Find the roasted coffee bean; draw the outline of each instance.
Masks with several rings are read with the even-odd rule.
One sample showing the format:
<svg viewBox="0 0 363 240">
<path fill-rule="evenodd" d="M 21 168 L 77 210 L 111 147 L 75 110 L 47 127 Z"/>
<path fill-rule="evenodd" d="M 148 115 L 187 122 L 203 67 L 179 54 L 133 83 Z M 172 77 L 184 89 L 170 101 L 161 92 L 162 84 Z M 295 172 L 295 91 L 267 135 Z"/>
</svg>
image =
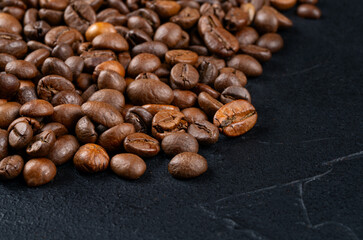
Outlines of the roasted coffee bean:
<svg viewBox="0 0 363 240">
<path fill-rule="evenodd" d="M 113 61 L 117 59 L 115 53 L 109 50 L 92 50 L 94 51 L 85 52 L 80 55 L 81 59 L 82 57 L 84 61 L 84 66 L 85 70 L 91 73 L 92 73 L 96 66 L 104 62 L 109 61 Z"/>
<path fill-rule="evenodd" d="M 243 134 L 250 130 L 256 123 L 257 119 L 257 113 L 255 109 L 248 101 L 242 100 L 236 100 L 225 105 L 217 111 L 213 119 L 213 123 L 218 127 L 220 131 L 227 136 L 232 137 L 238 136 Z"/>
<path fill-rule="evenodd" d="M 46 49 L 42 48 L 34 51 L 27 55 L 25 59 L 24 60 L 33 64 L 38 68 L 38 67 L 42 66 L 46 58 L 47 59 L 50 55 L 50 51 Z"/>
<path fill-rule="evenodd" d="M 0 12 L 0 28 L 4 29 L 6 31 L 11 32 L 17 34 L 21 34 L 22 30 L 22 27 L 20 23 L 16 18 L 11 15 L 7 13 L 2 12 L 1 14 Z"/>
<path fill-rule="evenodd" d="M 273 6 L 280 10 L 286 10 L 291 8 L 295 6 L 297 2 L 297 0 L 270 0 L 270 2 L 272 5 Z"/>
<path fill-rule="evenodd" d="M 97 65 L 93 73 L 93 76 L 94 80 L 97 80 L 98 77 L 100 72 L 106 70 L 110 70 L 115 72 L 119 74 L 123 77 L 125 76 L 125 70 L 123 66 L 117 61 L 106 61 Z"/>
<path fill-rule="evenodd" d="M 175 48 L 179 42 L 182 38 L 182 32 L 183 32 L 180 26 L 174 23 L 169 22 L 159 26 L 154 35 L 154 41 L 159 41 L 165 43 L 168 47 L 169 48 Z"/>
<path fill-rule="evenodd" d="M 199 66 L 198 68 L 200 76 L 199 81 L 199 82 L 210 85 L 213 85 L 216 78 L 217 78 L 218 74 L 218 70 L 216 66 L 216 65 L 211 62 L 207 61 L 203 61 Z"/>
<path fill-rule="evenodd" d="M 5 53 L 0 53 L 0 71 L 4 71 L 7 64 L 8 63 L 13 61 L 17 58 L 9 54 Z"/>
<path fill-rule="evenodd" d="M 161 143 L 162 150 L 164 151 L 166 155 L 170 156 L 174 156 L 180 153 L 187 152 L 192 152 L 197 153 L 199 149 L 199 145 L 197 140 L 191 135 L 187 133 L 183 132 L 178 132 L 165 136 Z"/>
<path fill-rule="evenodd" d="M 63 20 L 63 11 L 54 10 L 50 9 L 40 8 L 38 14 L 40 19 L 48 23 L 53 26 L 60 25 L 60 24 Z"/>
<path fill-rule="evenodd" d="M 192 89 L 192 91 L 198 95 L 202 92 L 206 92 L 207 93 L 214 98 L 217 99 L 219 98 L 220 94 L 219 92 L 215 90 L 211 87 L 203 83 L 198 83 L 195 88 Z"/>
<path fill-rule="evenodd" d="M 129 52 L 121 52 L 123 53 L 119 53 L 118 56 L 118 60 L 124 68 L 125 69 L 127 69 L 129 64 L 131 61 L 131 56 Z"/>
<path fill-rule="evenodd" d="M 17 58 L 23 58 L 25 54 L 26 54 L 28 49 L 27 45 L 25 41 L 23 41 L 21 36 L 17 34 L 0 30 L 0 53 L 5 53 L 10 54 Z"/>
<path fill-rule="evenodd" d="M 192 45 L 187 48 L 193 52 L 197 53 L 197 55 L 206 56 L 209 54 L 208 50 L 205 46 L 199 45 Z"/>
<path fill-rule="evenodd" d="M 89 143 L 80 147 L 76 153 L 73 159 L 73 162 L 76 169 L 83 172 L 94 173 L 106 170 L 108 167 L 110 160 L 108 155 L 104 148 L 98 145 Z"/>
<path fill-rule="evenodd" d="M 62 92 L 58 92 L 53 98 L 51 102 L 51 103 L 53 106 L 57 106 L 63 104 L 69 104 L 82 105 L 83 103 L 83 98 L 75 91 L 60 91 Z"/>
<path fill-rule="evenodd" d="M 38 17 L 38 9 L 34 8 L 29 8 L 25 13 L 23 19 L 23 24 L 24 26 L 30 23 L 33 23 L 37 21 Z"/>
<path fill-rule="evenodd" d="M 142 53 L 147 53 L 152 54 L 156 56 L 161 59 L 164 58 L 165 54 L 168 50 L 168 48 L 166 44 L 162 42 L 152 41 L 148 42 L 145 42 L 140 44 L 133 47 L 131 51 L 132 51 L 132 55 L 135 56 Z"/>
<path fill-rule="evenodd" d="M 310 4 L 302 4 L 298 6 L 297 11 L 298 16 L 305 18 L 312 19 L 320 19 L 322 14 L 320 9 L 314 5 Z"/>
<path fill-rule="evenodd" d="M 135 154 L 141 157 L 151 157 L 155 156 L 159 153 L 160 149 L 160 145 L 158 141 L 158 140 L 155 139 L 144 133 L 135 133 L 128 135 L 125 139 L 123 145 L 125 149 L 127 152 Z"/>
<path fill-rule="evenodd" d="M 194 106 L 197 100 L 197 96 L 194 92 L 190 91 L 184 90 L 175 89 L 174 91 L 173 89 L 174 97 L 172 104 L 182 109 L 188 108 Z"/>
<path fill-rule="evenodd" d="M 129 12 L 129 10 L 125 4 L 122 0 L 106 0 L 107 3 L 109 7 L 117 9 L 121 14 L 128 14 Z"/>
<path fill-rule="evenodd" d="M 54 108 L 54 112 L 52 116 L 52 120 L 55 122 L 58 122 L 62 124 L 69 130 L 73 130 L 77 122 L 80 118 L 84 116 L 84 115 L 80 106 L 79 105 L 69 104 L 63 104 L 55 107 Z"/>
<path fill-rule="evenodd" d="M 63 77 L 71 81 L 73 80 L 73 77 L 72 72 L 68 66 L 60 59 L 52 57 L 48 57 L 44 62 L 42 66 L 42 73 L 45 75 L 58 75 Z"/>
<path fill-rule="evenodd" d="M 55 166 L 53 162 L 46 158 L 35 158 L 37 159 L 32 159 L 27 162 L 24 167 L 23 174 L 24 179 L 26 183 L 29 187 L 34 187 L 43 185 L 53 180 L 57 172 L 56 166 Z"/>
<path fill-rule="evenodd" d="M 240 30 L 248 24 L 249 16 L 247 12 L 238 7 L 234 7 L 230 9 L 229 10 L 224 18 L 225 24 L 226 29 L 227 29 L 230 31 L 238 31 Z"/>
<path fill-rule="evenodd" d="M 111 24 L 115 26 L 116 30 L 118 29 L 116 27 L 122 26 L 123 27 L 127 21 L 127 16 L 124 15 L 119 13 L 116 9 L 108 8 L 107 8 L 97 14 L 97 22 L 106 22 Z"/>
<path fill-rule="evenodd" d="M 171 86 L 177 88 L 186 90 L 191 89 L 195 87 L 199 80 L 199 74 L 198 72 L 192 65 L 183 63 L 177 63 L 171 70 L 170 76 L 170 80 Z"/>
<path fill-rule="evenodd" d="M 108 49 L 117 52 L 128 51 L 129 47 L 128 43 L 124 37 L 117 33 L 104 33 L 95 37 L 92 41 L 92 46 L 96 49 Z"/>
<path fill-rule="evenodd" d="M 57 45 L 62 43 L 71 45 L 71 46 L 75 43 L 83 42 L 84 39 L 82 34 L 78 31 L 76 29 L 65 26 L 59 26 L 53 28 L 49 31 L 48 32 L 45 37 L 44 40 L 47 45 L 51 47 L 55 47 Z"/>
<path fill-rule="evenodd" d="M 6 157 L 7 155 L 8 157 L 8 132 L 6 130 L 0 129 L 0 159 L 2 159 Z"/>
<path fill-rule="evenodd" d="M 37 99 L 37 94 L 35 88 L 35 87 L 24 86 L 26 87 L 20 87 L 16 95 L 16 101 L 21 104 L 25 104 L 27 102 L 32 100 Z"/>
<path fill-rule="evenodd" d="M 130 29 L 140 29 L 144 31 L 146 33 L 151 37 L 152 37 L 154 32 L 152 27 L 145 18 L 138 16 L 130 16 L 127 21 L 127 27 Z"/>
<path fill-rule="evenodd" d="M 49 51 L 50 53 L 52 50 L 52 48 L 47 45 L 37 41 L 28 41 L 26 44 L 30 51 L 34 51 L 40 49 L 45 49 Z"/>
<path fill-rule="evenodd" d="M 41 132 L 49 130 L 52 130 L 57 138 L 61 137 L 62 136 L 67 134 L 68 132 L 67 128 L 62 124 L 60 123 L 55 122 L 51 122 L 43 126 L 40 131 Z"/>
<path fill-rule="evenodd" d="M 108 103 L 120 112 L 121 112 L 125 104 L 125 99 L 122 93 L 116 90 L 112 89 L 103 89 L 96 92 L 89 97 L 88 101 L 101 102 Z"/>
<path fill-rule="evenodd" d="M 223 106 L 223 104 L 216 99 L 214 98 L 206 92 L 201 92 L 198 96 L 198 103 L 200 107 L 207 115 L 211 117 L 212 116 L 216 113 L 215 112 Z"/>
<path fill-rule="evenodd" d="M 246 54 L 249 55 L 262 62 L 265 62 L 271 59 L 272 55 L 270 50 L 266 48 L 260 47 L 256 45 L 244 45 L 246 46 L 241 46 L 241 51 Z"/>
<path fill-rule="evenodd" d="M 93 11 L 96 11 L 101 7 L 104 2 L 104 0 L 83 0 L 87 3 L 95 10 Z"/>
<path fill-rule="evenodd" d="M 153 115 L 153 116 L 160 111 L 164 110 L 175 111 L 179 111 L 181 110 L 177 107 L 172 105 L 158 104 L 148 104 L 141 106 Z"/>
<path fill-rule="evenodd" d="M 71 56 L 64 60 L 66 65 L 68 66 L 72 73 L 73 79 L 74 80 L 76 80 L 82 72 L 84 67 L 84 61 L 81 57 L 77 56 Z"/>
<path fill-rule="evenodd" d="M 211 15 L 215 15 L 221 22 L 224 17 L 225 17 L 225 13 L 222 8 L 221 4 L 216 2 L 217 3 L 210 4 L 212 3 L 204 3 L 200 8 L 201 15 L 207 15 L 207 16 Z"/>
<path fill-rule="evenodd" d="M 75 132 L 78 140 L 82 143 L 94 143 L 97 141 L 98 137 L 98 135 L 95 129 L 95 127 L 91 120 L 86 116 L 85 116 L 78 120 L 75 128 Z"/>
<path fill-rule="evenodd" d="M 208 165 L 206 159 L 200 155 L 196 153 L 185 152 L 177 155 L 169 162 L 168 166 L 168 170 L 171 175 L 176 178 L 186 179 L 189 178 L 193 178 L 199 176 L 208 170 Z"/>
<path fill-rule="evenodd" d="M 48 102 L 44 100 L 35 99 L 37 100 L 32 100 L 22 105 L 19 111 L 20 115 L 24 116 L 37 118 L 40 117 L 50 116 L 53 114 L 54 110 L 52 105 Z"/>
<path fill-rule="evenodd" d="M 169 78 L 170 72 L 170 68 L 169 64 L 163 63 L 162 63 L 158 69 L 154 72 L 156 76 L 157 75 L 160 78 Z M 168 81 L 165 81 L 165 83 L 168 83 Z"/>
<path fill-rule="evenodd" d="M 82 94 L 81 96 L 83 99 L 85 103 L 89 98 L 91 96 L 97 91 L 98 91 L 98 88 L 96 84 L 93 84 L 87 88 Z"/>
<path fill-rule="evenodd" d="M 155 115 L 152 122 L 152 134 L 156 139 L 161 140 L 166 136 L 172 133 L 177 132 L 186 132 L 187 126 L 188 128 L 188 123 L 185 119 L 185 116 L 181 112 L 175 111 L 162 110 L 155 114 Z"/>
<path fill-rule="evenodd" d="M 214 15 L 205 15 L 205 16 L 201 16 L 198 22 L 198 31 L 200 36 L 203 36 L 205 33 L 210 32 L 215 28 L 223 28 L 223 26 L 220 20 Z M 203 15 L 203 13 L 201 14 Z"/>
<path fill-rule="evenodd" d="M 67 44 L 60 44 L 55 46 L 52 52 L 52 56 L 61 60 L 64 61 L 68 58 L 74 55 L 74 54 L 73 50 L 71 46 Z"/>
<path fill-rule="evenodd" d="M 8 132 L 9 132 L 13 129 L 15 125 L 21 122 L 24 122 L 30 125 L 30 126 L 34 133 L 41 129 L 41 125 L 39 121 L 33 118 L 27 117 L 19 117 L 10 124 L 8 128 Z"/>
<path fill-rule="evenodd" d="M 139 74 L 145 72 L 153 72 L 159 68 L 161 63 L 159 58 L 156 56 L 152 54 L 146 53 L 141 53 L 133 58 L 129 64 L 128 68 L 128 72 L 129 76 L 134 77 L 135 77 Z"/>
<path fill-rule="evenodd" d="M 220 97 L 221 102 L 225 104 L 231 102 L 235 100 L 242 99 L 251 102 L 251 98 L 250 94 L 246 88 L 238 86 L 229 86 L 231 87 L 227 87 L 222 93 Z"/>
<path fill-rule="evenodd" d="M 196 138 L 200 145 L 208 145 L 213 144 L 217 142 L 219 138 L 219 132 L 217 127 L 213 124 L 206 120 L 201 120 L 197 119 L 188 127 L 188 131 L 187 132 L 195 138 Z"/>
<path fill-rule="evenodd" d="M 155 29 L 159 27 L 160 25 L 160 19 L 157 13 L 154 11 L 150 9 L 144 8 L 140 8 L 132 12 L 127 14 L 128 17 L 133 16 L 139 16 L 145 18 L 151 26 Z"/>
<path fill-rule="evenodd" d="M 42 21 L 38 21 L 31 23 L 30 23 L 24 26 L 24 34 L 28 40 L 35 40 L 42 41 L 47 33 L 51 28 L 51 27 L 47 22 L 40 20 Z"/>
<path fill-rule="evenodd" d="M 275 15 L 275 16 L 277 19 L 279 24 L 279 28 L 289 28 L 293 26 L 293 22 L 287 17 L 275 9 L 276 8 L 269 7 Z"/>
<path fill-rule="evenodd" d="M 72 1 L 67 7 L 64 12 L 64 20 L 65 22 L 68 26 L 76 29 L 83 34 L 87 31 L 88 27 L 96 21 L 96 14 L 95 12 L 90 5 L 83 1 Z"/>
<path fill-rule="evenodd" d="M 247 76 L 256 77 L 261 75 L 263 71 L 261 64 L 254 58 L 248 55 L 242 54 L 238 54 L 231 58 L 227 63 L 228 67 L 231 67 L 241 71 Z"/>
<path fill-rule="evenodd" d="M 125 122 L 127 122 L 133 124 L 135 128 L 135 131 L 138 132 L 146 133 L 150 130 L 153 117 L 153 115 L 144 108 L 142 107 L 134 106 L 136 107 L 131 107 L 127 112 L 125 116 Z"/>
<path fill-rule="evenodd" d="M 214 64 L 217 68 L 219 70 L 225 67 L 226 65 L 225 60 L 223 59 L 218 58 L 211 56 L 199 56 L 196 64 L 197 68 L 202 62 L 206 61 Z"/>
<path fill-rule="evenodd" d="M 284 46 L 284 42 L 282 38 L 279 34 L 275 33 L 269 33 L 262 35 L 259 39 L 256 44 L 261 47 L 268 49 L 273 53 L 280 51 L 283 47 Z"/>
<path fill-rule="evenodd" d="M 97 85 L 93 84 L 94 83 L 93 80 L 92 75 L 87 73 L 82 73 L 77 77 L 76 81 L 76 85 L 79 90 L 84 91 L 81 96 L 82 96 L 83 99 L 83 95 L 86 91 L 91 85 L 97 88 Z M 115 73 L 115 74 L 119 75 L 116 73 Z"/>
<path fill-rule="evenodd" d="M 35 65 L 29 62 L 22 60 L 14 60 L 16 61 L 9 62 L 5 67 L 5 69 L 6 73 L 15 75 L 17 77 L 21 79 L 31 79 L 35 78 L 38 74 L 38 71 Z"/>
<path fill-rule="evenodd" d="M 140 74 L 136 76 L 135 80 L 146 79 L 151 79 L 160 80 L 158 76 L 157 75 L 153 73 L 146 72 L 144 73 L 140 73 Z"/>
<path fill-rule="evenodd" d="M 0 179 L 7 180 L 13 179 L 20 175 L 21 171 L 22 172 L 24 165 L 24 161 L 21 156 L 17 155 L 12 155 L 14 156 L 9 156 L 4 158 L 1 160 L 0 161 Z"/>
<path fill-rule="evenodd" d="M 176 15 L 170 18 L 170 21 L 177 24 L 184 29 L 188 29 L 192 27 L 198 22 L 200 15 L 200 14 L 198 10 L 194 8 L 186 7 L 181 10 L 178 15 Z"/>
<path fill-rule="evenodd" d="M 169 65 L 174 65 L 178 63 L 188 64 L 193 65 L 198 61 L 198 55 L 194 52 L 187 50 L 183 50 L 177 49 L 179 50 L 171 50 L 167 52 L 166 51 L 165 58 L 166 63 L 171 64 Z"/>
<path fill-rule="evenodd" d="M 47 156 L 54 144 L 56 140 L 56 136 L 52 130 L 46 130 L 37 135 L 34 136 L 32 140 L 27 147 L 26 152 L 29 156 L 34 157 L 43 157 Z"/>
<path fill-rule="evenodd" d="M 145 172 L 146 170 L 146 165 L 144 161 L 139 157 L 138 156 L 133 154 L 124 153 L 122 154 L 118 154 L 114 156 L 111 160 L 110 167 L 113 172 L 119 176 L 128 179 L 132 179 L 132 180 L 140 178 Z"/>
<path fill-rule="evenodd" d="M 247 80 L 243 79 L 242 82 L 234 73 L 228 72 L 226 73 L 221 73 L 216 79 L 214 83 L 214 87 L 217 91 L 222 92 L 228 87 L 233 86 L 237 86 L 242 87 L 244 82 Z"/>
<path fill-rule="evenodd" d="M 277 19 L 274 13 L 269 7 L 265 6 L 258 11 L 257 12 L 254 21 L 254 25 L 259 31 L 263 33 L 276 32 L 278 29 L 279 24 Z"/>
<path fill-rule="evenodd" d="M 194 123 L 196 121 L 208 120 L 208 118 L 206 114 L 200 109 L 199 108 L 191 107 L 193 108 L 188 108 L 184 109 L 181 111 L 185 116 L 185 118 L 188 122 L 190 124 Z"/>
<path fill-rule="evenodd" d="M 211 28 L 213 29 L 209 32 L 206 32 L 203 37 L 205 45 L 206 45 L 209 51 L 216 54 L 221 57 L 229 57 L 236 53 L 239 49 L 239 43 L 236 37 L 229 32 L 223 28 L 219 27 L 215 28 Z"/>
<path fill-rule="evenodd" d="M 75 89 L 74 85 L 68 80 L 65 78 L 61 76 L 57 75 L 50 75 L 43 77 L 38 83 L 37 89 L 37 93 L 39 97 L 40 98 L 47 101 L 51 101 L 54 95 L 61 91 L 74 91 Z"/>
<path fill-rule="evenodd" d="M 160 81 L 152 79 L 139 79 L 141 80 L 133 81 L 127 88 L 127 95 L 131 102 L 136 105 L 153 104 L 170 104 L 174 98 L 172 89 L 166 84 Z"/>
<path fill-rule="evenodd" d="M 242 3 L 240 7 L 246 14 L 247 12 L 248 18 L 247 26 L 248 24 L 249 26 L 252 22 L 255 16 L 256 12 L 256 10 L 254 6 L 252 5 L 254 4 L 248 3 L 243 3 L 243 5 Z"/>
<path fill-rule="evenodd" d="M 21 105 L 19 103 L 15 102 L 8 102 L 1 105 L 0 106 L 0 128 L 7 129 L 10 124 L 19 116 L 19 110 L 21 109 Z"/>
<path fill-rule="evenodd" d="M 128 31 L 125 37 L 125 38 L 132 47 L 145 42 L 151 42 L 152 40 L 152 39 L 147 33 L 140 29 L 132 29 Z"/>
<path fill-rule="evenodd" d="M 240 46 L 253 44 L 258 40 L 259 36 L 259 35 L 255 29 L 251 27 L 248 26 L 241 29 L 241 30 L 236 33 L 236 37 L 240 45 Z"/>
<path fill-rule="evenodd" d="M 104 22 L 96 22 L 89 26 L 85 33 L 86 39 L 87 41 L 92 42 L 93 39 L 97 36 L 103 33 L 116 33 L 116 29 L 115 28 L 112 24 Z"/>
<path fill-rule="evenodd" d="M 67 1 L 69 0 L 50 0 L 52 1 L 46 0 L 39 0 L 39 4 L 41 8 L 44 8 L 58 10 L 64 10 L 67 6 L 69 2 Z"/>
<path fill-rule="evenodd" d="M 183 9 L 188 7 L 198 9 L 199 11 L 200 5 L 199 3 L 195 1 L 184 0 L 181 0 L 177 1 L 181 7 Z"/>
<path fill-rule="evenodd" d="M 153 10 L 162 18 L 168 18 L 177 14 L 179 11 L 181 7 L 177 2 L 171 1 L 166 1 L 162 0 L 160 1 L 151 2 L 146 2 L 146 7 Z"/>
<path fill-rule="evenodd" d="M 56 165 L 61 165 L 71 160 L 79 148 L 80 146 L 77 140 L 74 136 L 70 135 L 65 135 L 60 137 L 56 140 L 47 157 L 49 159 Z"/>
<path fill-rule="evenodd" d="M 121 113 L 115 108 L 111 105 L 107 103 L 103 102 L 96 102 L 90 101 L 85 103 L 81 106 L 82 108 L 82 112 L 87 116 L 94 122 L 100 124 L 101 124 L 109 128 L 110 128 L 124 122 Z"/>
<path fill-rule="evenodd" d="M 1 98 L 5 99 L 9 99 L 15 95 L 19 89 L 20 87 L 20 83 L 18 79 L 18 78 L 11 74 L 1 73 L 0 74 L 0 94 Z"/>
<path fill-rule="evenodd" d="M 99 89 L 113 89 L 118 91 L 122 93 L 125 91 L 126 86 L 126 82 L 124 78 L 119 74 L 111 70 L 103 70 L 105 71 L 101 71 L 98 77 L 97 81 L 97 85 Z"/>
<path fill-rule="evenodd" d="M 9 133 L 9 145 L 14 148 L 17 149 L 21 149 L 25 147 L 29 144 L 32 139 L 33 135 L 33 130 L 31 126 L 26 122 L 20 122 L 8 129 Z"/>
<path fill-rule="evenodd" d="M 242 85 L 243 86 L 245 86 L 247 83 L 247 78 L 245 74 L 243 72 L 232 67 L 226 67 L 219 70 L 220 74 L 225 73 L 232 73 L 238 78 Z"/>
</svg>

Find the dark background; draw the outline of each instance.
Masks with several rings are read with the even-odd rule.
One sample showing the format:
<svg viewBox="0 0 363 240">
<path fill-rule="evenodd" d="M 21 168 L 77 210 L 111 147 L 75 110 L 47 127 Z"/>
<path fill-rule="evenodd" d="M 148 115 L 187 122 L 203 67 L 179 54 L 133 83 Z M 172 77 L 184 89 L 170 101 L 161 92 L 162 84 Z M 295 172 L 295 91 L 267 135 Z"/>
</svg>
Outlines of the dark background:
<svg viewBox="0 0 363 240">
<path fill-rule="evenodd" d="M 318 21 L 301 19 L 295 16 L 293 11 L 287 12 L 296 25 L 292 29 L 282 32 L 285 42 L 285 48 L 264 65 L 264 73 L 261 77 L 249 80 L 248 88 L 259 115 L 258 123 L 247 135 L 234 139 L 221 138 L 217 145 L 201 149 L 200 153 L 208 159 L 209 171 L 197 179 L 182 181 L 173 179 L 167 172 L 168 159 L 163 156 L 147 160 L 148 170 L 142 178 L 135 182 L 122 180 L 110 172 L 92 175 L 81 175 L 73 167 L 71 163 L 59 168 L 54 182 L 38 188 L 27 188 L 21 179 L 0 183 L 0 239 L 209 239 L 339 239 L 354 240 L 363 238 L 363 193 L 362 189 L 363 153 L 363 118 L 362 79 L 363 75 L 362 42 L 363 5 L 361 0 L 333 1 L 319 1 L 324 17 Z"/>
</svg>

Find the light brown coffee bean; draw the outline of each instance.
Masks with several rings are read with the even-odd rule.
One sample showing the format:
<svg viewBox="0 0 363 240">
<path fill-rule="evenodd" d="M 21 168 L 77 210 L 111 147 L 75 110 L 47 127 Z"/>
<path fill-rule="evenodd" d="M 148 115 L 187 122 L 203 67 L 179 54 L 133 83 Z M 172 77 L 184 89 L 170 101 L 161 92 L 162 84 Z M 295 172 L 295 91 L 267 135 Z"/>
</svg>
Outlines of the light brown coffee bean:
<svg viewBox="0 0 363 240">
<path fill-rule="evenodd" d="M 132 180 L 140 178 L 145 172 L 146 170 L 146 165 L 144 161 L 139 157 L 134 154 L 125 153 L 121 154 L 118 154 L 114 156 L 111 160 L 111 162 L 110 166 L 112 171 L 119 176 L 128 179 L 132 179 Z"/>
<path fill-rule="evenodd" d="M 55 166 L 53 162 L 48 159 L 44 158 L 35 158 L 37 159 L 32 159 L 27 162 L 24 167 L 23 174 L 24 179 L 26 183 L 29 187 L 34 187 L 43 185 L 53 180 L 57 172 L 56 166 Z"/>
<path fill-rule="evenodd" d="M 183 178 L 181 179 L 193 178 L 201 175 L 202 174 L 207 171 L 208 167 L 208 165 L 206 159 L 200 155 L 196 153 L 185 152 L 177 155 L 169 162 L 168 166 L 168 170 L 171 175 L 176 178 Z"/>
</svg>

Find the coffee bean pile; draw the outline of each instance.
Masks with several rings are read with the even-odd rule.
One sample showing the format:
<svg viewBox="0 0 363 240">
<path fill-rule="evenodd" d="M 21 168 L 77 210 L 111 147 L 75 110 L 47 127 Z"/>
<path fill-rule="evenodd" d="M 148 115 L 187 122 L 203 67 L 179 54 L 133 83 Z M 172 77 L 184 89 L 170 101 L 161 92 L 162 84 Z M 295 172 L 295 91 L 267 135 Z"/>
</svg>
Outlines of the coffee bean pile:
<svg viewBox="0 0 363 240">
<path fill-rule="evenodd" d="M 200 1 L 182 0 L 176 1 L 154 0 L 3 0 L 0 4 L 0 179 L 12 179 L 22 174 L 27 186 L 38 186 L 50 182 L 55 176 L 59 165 L 72 161 L 76 169 L 83 172 L 94 173 L 110 169 L 122 178 L 136 179 L 143 175 L 147 167 L 143 159 L 154 157 L 161 151 L 171 158 L 168 168 L 171 175 L 177 178 L 194 178 L 206 172 L 208 165 L 206 159 L 198 154 L 199 145 L 210 145 L 216 143 L 221 133 L 229 137 L 239 136 L 247 132 L 256 124 L 257 114 L 246 86 L 248 77 L 259 77 L 263 71 L 261 64 L 271 59 L 272 55 L 282 49 L 284 41 L 276 31 L 293 26 L 292 21 L 278 11 L 289 9 L 296 5 L 297 0 L 244 0 Z M 317 0 L 300 0 L 297 15 L 307 18 L 320 18 L 321 12 L 315 5 Z"/>
</svg>

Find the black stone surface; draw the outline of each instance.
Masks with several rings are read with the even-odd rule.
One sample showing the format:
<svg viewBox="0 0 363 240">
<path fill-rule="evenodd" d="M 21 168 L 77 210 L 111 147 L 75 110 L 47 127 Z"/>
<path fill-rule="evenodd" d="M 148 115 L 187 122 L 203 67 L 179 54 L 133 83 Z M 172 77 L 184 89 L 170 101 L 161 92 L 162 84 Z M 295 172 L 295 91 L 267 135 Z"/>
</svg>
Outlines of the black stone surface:
<svg viewBox="0 0 363 240">
<path fill-rule="evenodd" d="M 284 50 L 274 55 L 272 60 L 264 65 L 264 75 L 256 79 L 250 79 L 248 85 L 255 106 L 259 114 L 258 123 L 254 129 L 242 137 L 234 139 L 221 138 L 217 145 L 201 149 L 200 153 L 208 159 L 209 169 L 207 173 L 196 179 L 185 181 L 175 180 L 167 172 L 168 159 L 163 156 L 147 160 L 148 170 L 140 180 L 133 182 L 120 179 L 110 172 L 88 176 L 79 174 L 70 163 L 60 167 L 54 182 L 38 188 L 27 188 L 21 179 L 0 183 L 0 239 L 241 239 L 278 240 L 303 239 L 352 240 L 363 239 L 362 173 L 363 169 L 363 101 L 362 97 L 363 83 L 362 35 L 363 7 L 361 0 L 336 1 L 320 1 L 319 5 L 323 12 L 323 18 L 318 21 L 300 19 L 291 11 L 287 14 L 294 22 L 294 28 L 282 32 L 285 42 Z"/>
</svg>

